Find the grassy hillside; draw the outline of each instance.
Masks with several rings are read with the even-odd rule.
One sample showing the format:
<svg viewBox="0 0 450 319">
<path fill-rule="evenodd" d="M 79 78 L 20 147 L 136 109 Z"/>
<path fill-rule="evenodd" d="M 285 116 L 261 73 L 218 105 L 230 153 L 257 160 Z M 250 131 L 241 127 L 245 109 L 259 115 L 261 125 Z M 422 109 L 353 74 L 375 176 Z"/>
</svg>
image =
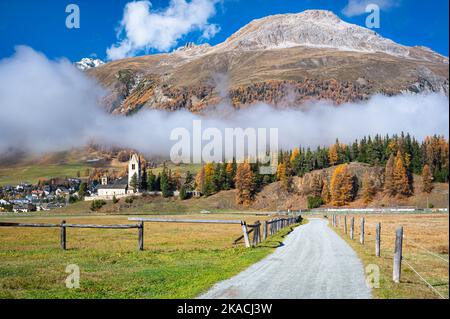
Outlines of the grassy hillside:
<svg viewBox="0 0 450 319">
<path fill-rule="evenodd" d="M 22 182 L 27 182 L 35 184 L 41 179 L 48 179 L 56 177 L 76 177 L 78 171 L 82 174 L 87 169 L 91 169 L 94 167 L 80 163 L 72 163 L 70 164 L 44 164 L 28 165 L 3 168 L 5 167 L 0 167 L 0 186 L 9 184 L 10 185 L 15 185 Z"/>
<path fill-rule="evenodd" d="M 114 169 L 120 171 L 126 168 L 128 162 L 120 162 L 107 151 L 99 151 L 87 149 L 78 149 L 74 150 L 47 154 L 42 156 L 19 156 L 8 158 L 0 158 L 0 186 L 9 184 L 14 185 L 22 182 L 37 183 L 39 179 L 47 179 L 61 177 L 69 177 L 76 178 L 78 171 L 83 178 L 87 169 L 91 170 L 95 168 L 100 169 Z M 183 174 L 189 171 L 194 174 L 201 170 L 201 165 L 193 164 L 188 165 L 184 164 L 176 165 L 168 161 L 165 166 L 175 172 L 178 171 Z M 160 163 L 152 170 L 155 175 L 161 172 L 164 164 Z"/>
</svg>

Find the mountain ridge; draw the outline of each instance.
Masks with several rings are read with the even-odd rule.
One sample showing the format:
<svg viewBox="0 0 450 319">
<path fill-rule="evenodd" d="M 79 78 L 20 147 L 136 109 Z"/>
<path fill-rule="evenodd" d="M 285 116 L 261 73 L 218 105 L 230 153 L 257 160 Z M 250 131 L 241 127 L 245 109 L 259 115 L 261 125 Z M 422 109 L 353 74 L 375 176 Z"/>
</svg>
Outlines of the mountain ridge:
<svg viewBox="0 0 450 319">
<path fill-rule="evenodd" d="M 332 12 L 320 10 L 308 10 L 300 13 L 269 16 L 254 20 L 240 29 L 223 42 L 214 46 L 207 44 L 197 45 L 190 43 L 167 54 L 157 54 L 109 62 L 100 68 L 93 68 L 86 71 L 111 92 L 104 101 L 107 111 L 118 114 L 129 114 L 144 108 L 172 110 L 183 109 L 199 112 L 226 99 L 230 100 L 232 105 L 238 108 L 261 102 L 277 105 L 286 102 L 287 95 L 294 96 L 291 103 L 295 106 L 312 99 L 328 99 L 338 104 L 366 99 L 375 94 L 395 95 L 405 93 L 438 92 L 449 96 L 448 59 L 426 47 L 407 47 L 381 37 L 376 32 L 343 21 Z M 227 81 L 226 98 L 221 94 L 223 83 L 217 83 L 218 75 L 226 75 Z"/>
</svg>

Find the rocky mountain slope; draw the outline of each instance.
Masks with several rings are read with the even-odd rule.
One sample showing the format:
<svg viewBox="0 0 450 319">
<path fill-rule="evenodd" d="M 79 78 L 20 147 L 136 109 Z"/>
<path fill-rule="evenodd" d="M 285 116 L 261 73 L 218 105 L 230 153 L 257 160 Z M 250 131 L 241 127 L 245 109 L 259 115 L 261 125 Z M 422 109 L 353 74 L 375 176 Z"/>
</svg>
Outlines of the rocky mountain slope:
<svg viewBox="0 0 450 319">
<path fill-rule="evenodd" d="M 330 11 L 310 10 L 297 14 L 287 14 L 271 16 L 253 21 L 235 33 L 224 42 L 215 46 L 189 44 L 168 54 L 157 54 L 115 61 L 86 70 L 88 74 L 94 77 L 111 92 L 103 102 L 109 111 L 118 114 L 129 114 L 144 108 L 175 110 L 182 109 L 198 112 L 225 99 L 235 107 L 244 107 L 257 102 L 264 102 L 274 105 L 298 105 L 310 99 L 328 99 L 338 104 L 350 101 L 364 100 L 376 93 L 392 95 L 408 92 L 440 92 L 448 96 L 449 88 L 449 72 L 448 59 L 425 47 L 407 47 L 384 38 L 371 30 L 344 22 Z"/>
</svg>

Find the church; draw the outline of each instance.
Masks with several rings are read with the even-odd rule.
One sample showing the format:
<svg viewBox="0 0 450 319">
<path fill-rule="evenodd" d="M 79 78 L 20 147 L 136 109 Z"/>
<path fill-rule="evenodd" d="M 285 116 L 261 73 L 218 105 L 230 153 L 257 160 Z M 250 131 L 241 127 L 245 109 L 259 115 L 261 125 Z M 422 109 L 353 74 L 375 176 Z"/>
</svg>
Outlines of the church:
<svg viewBox="0 0 450 319">
<path fill-rule="evenodd" d="M 128 195 L 139 193 L 139 182 L 141 179 L 141 165 L 139 157 L 137 154 L 133 154 L 130 159 L 128 166 L 128 175 L 122 178 L 110 182 L 106 176 L 102 177 L 101 183 L 97 188 L 98 199 L 106 199 L 104 200 L 112 199 L 114 195 L 118 198 Z M 136 175 L 136 179 L 137 183 L 136 188 L 133 187 L 133 176 Z"/>
</svg>

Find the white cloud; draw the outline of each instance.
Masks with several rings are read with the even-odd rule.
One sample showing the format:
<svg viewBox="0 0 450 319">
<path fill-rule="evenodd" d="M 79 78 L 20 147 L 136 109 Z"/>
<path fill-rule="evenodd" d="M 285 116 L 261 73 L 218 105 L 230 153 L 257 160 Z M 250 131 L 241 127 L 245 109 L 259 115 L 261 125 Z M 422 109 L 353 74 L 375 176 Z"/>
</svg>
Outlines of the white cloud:
<svg viewBox="0 0 450 319">
<path fill-rule="evenodd" d="M 167 51 L 173 48 L 182 37 L 194 31 L 198 31 L 202 33 L 202 38 L 208 39 L 212 37 L 220 30 L 219 26 L 209 23 L 208 20 L 216 14 L 216 5 L 221 0 L 192 0 L 188 2 L 187 0 L 170 0 L 168 7 L 162 10 L 153 10 L 151 2 L 147 0 L 128 3 L 125 7 L 123 16 L 118 33 L 118 42 L 107 49 L 107 55 L 109 60 L 114 60 L 132 56 L 141 51 L 146 51 L 151 49 L 155 49 L 159 51 Z"/>
<path fill-rule="evenodd" d="M 365 13 L 367 5 L 371 4 L 375 4 L 379 6 L 381 10 L 382 9 L 389 9 L 398 5 L 398 0 L 348 0 L 348 2 L 346 6 L 342 11 L 342 12 L 345 16 L 350 17 L 357 16 Z"/>
<path fill-rule="evenodd" d="M 202 116 L 183 110 L 172 112 L 144 109 L 133 116 L 125 117 L 110 115 L 98 104 L 104 92 L 94 80 L 78 70 L 68 60 L 52 61 L 28 47 L 19 47 L 13 57 L 0 61 L 0 156 L 9 150 L 22 150 L 38 153 L 64 150 L 85 146 L 90 140 L 106 146 L 118 146 L 134 148 L 149 155 L 158 155 L 167 157 L 174 142 L 169 139 L 171 131 L 175 128 L 185 128 L 192 132 L 192 121 L 201 119 L 203 128 L 217 128 L 223 132 L 225 128 L 279 128 L 279 146 L 285 150 L 300 145 L 306 146 L 329 145 L 338 138 L 346 144 L 367 134 L 390 134 L 408 132 L 421 139 L 428 135 L 441 134 L 448 136 L 449 99 L 441 94 L 417 95 L 402 95 L 391 97 L 378 95 L 364 102 L 342 104 L 337 107 L 331 102 L 311 102 L 295 108 L 275 108 L 262 103 L 238 111 L 229 105 L 223 105 Z M 218 76 L 216 82 L 222 96 L 226 95 L 227 78 Z"/>
</svg>

